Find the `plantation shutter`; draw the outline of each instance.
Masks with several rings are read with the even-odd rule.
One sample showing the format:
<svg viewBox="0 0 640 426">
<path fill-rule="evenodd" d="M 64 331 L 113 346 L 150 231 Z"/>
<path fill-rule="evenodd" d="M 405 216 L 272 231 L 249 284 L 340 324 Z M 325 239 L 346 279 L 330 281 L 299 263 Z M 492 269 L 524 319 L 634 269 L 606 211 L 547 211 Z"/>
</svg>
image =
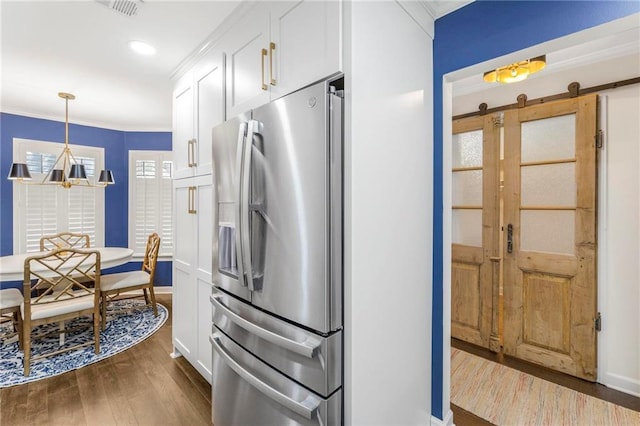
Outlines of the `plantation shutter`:
<svg viewBox="0 0 640 426">
<path fill-rule="evenodd" d="M 74 186 L 65 189 L 55 184 L 41 184 L 46 175 L 53 166 L 64 145 L 57 143 L 19 139 L 15 138 L 14 143 L 14 161 L 26 163 L 32 176 L 31 184 L 14 183 L 14 201 L 13 205 L 14 223 L 14 253 L 35 252 L 40 250 L 40 237 L 65 231 L 89 234 L 91 246 L 99 246 L 104 244 L 104 190 L 100 188 Z M 83 146 L 72 146 L 77 164 L 84 164 L 90 182 L 95 182 L 96 171 L 102 168 L 103 149 Z"/>
<path fill-rule="evenodd" d="M 96 198 L 97 192 L 95 188 L 85 187 L 73 187 L 68 190 L 68 218 L 67 229 L 71 232 L 88 234 L 90 238 L 90 245 L 95 247 L 96 221 Z M 88 157 L 76 157 L 77 162 L 84 165 L 88 177 L 91 181 L 95 181 L 95 159 Z"/>
<path fill-rule="evenodd" d="M 135 247 L 134 249 L 136 254 L 144 254 L 147 239 L 149 234 L 156 232 L 158 195 L 158 180 L 156 176 L 155 160 L 136 160 L 135 165 L 136 178 L 135 181 L 135 207 L 136 211 L 135 220 Z"/>
<path fill-rule="evenodd" d="M 96 224 L 96 194 L 97 192 L 95 188 L 87 188 L 73 187 L 68 190 L 68 219 L 67 228 L 70 232 L 88 234 L 90 238 L 90 246 L 95 246 Z"/>
<path fill-rule="evenodd" d="M 55 187 L 41 186 L 34 185 L 30 186 L 25 185 L 25 205 L 20 214 L 24 215 L 24 225 L 26 241 L 26 252 L 35 252 L 40 250 L 40 239 L 42 235 L 48 235 L 58 233 L 58 210 L 59 206 L 58 199 L 58 193 L 59 189 Z M 33 179 L 37 179 L 35 173 L 32 174 Z"/>
<path fill-rule="evenodd" d="M 162 173 L 160 193 L 161 207 L 162 214 L 161 217 L 161 234 L 160 232 L 161 242 L 160 253 L 166 255 L 173 255 L 173 235 L 172 212 L 172 179 L 173 165 L 172 161 L 162 161 Z"/>
<path fill-rule="evenodd" d="M 130 230 L 129 245 L 134 251 L 134 255 L 143 255 L 145 250 L 148 236 L 155 231 L 161 237 L 161 244 L 159 254 L 163 256 L 171 256 L 173 251 L 172 218 L 172 162 L 164 158 L 170 158 L 171 152 L 141 151 L 130 151 L 130 163 L 131 167 L 130 180 Z"/>
</svg>

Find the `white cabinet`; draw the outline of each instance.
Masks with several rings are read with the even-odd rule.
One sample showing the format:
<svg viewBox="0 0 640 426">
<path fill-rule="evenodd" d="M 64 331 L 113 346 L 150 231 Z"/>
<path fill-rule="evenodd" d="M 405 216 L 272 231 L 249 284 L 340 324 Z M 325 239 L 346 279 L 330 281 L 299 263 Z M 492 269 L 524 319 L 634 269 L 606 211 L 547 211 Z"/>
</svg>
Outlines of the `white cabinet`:
<svg viewBox="0 0 640 426">
<path fill-rule="evenodd" d="M 342 71 L 340 30 L 341 26 L 341 2 L 301 0 L 302 1 L 262 2 L 249 11 L 223 38 L 222 47 L 227 53 L 226 102 L 227 117 L 232 117 L 317 81 L 328 77 Z"/>
<path fill-rule="evenodd" d="M 211 306 L 209 300 L 211 292 L 211 254 L 213 225 L 211 220 L 213 200 L 212 175 L 204 175 L 199 177 L 174 180 L 174 225 L 175 245 L 173 263 L 173 337 L 174 353 L 182 355 L 211 383 L 211 349 L 208 337 L 211 331 Z"/>
<path fill-rule="evenodd" d="M 218 50 L 213 50 L 206 55 L 188 72 L 177 82 L 174 92 L 173 105 L 173 146 L 175 170 L 174 174 L 175 178 L 182 178 L 212 173 L 211 128 L 225 120 L 224 80 L 225 55 Z"/>
<path fill-rule="evenodd" d="M 174 92 L 173 111 L 174 121 L 173 125 L 174 187 L 174 235 L 173 280 L 173 336 L 174 356 L 182 355 L 211 383 L 211 348 L 208 338 L 211 331 L 211 309 L 209 299 L 211 292 L 211 265 L 212 229 L 211 215 L 213 202 L 211 131 L 214 126 L 224 121 L 225 115 L 224 84 L 224 53 L 215 49 L 202 57 L 176 84 Z"/>
<path fill-rule="evenodd" d="M 194 104 L 193 87 L 192 85 L 193 73 L 188 73 L 180 79 L 177 83 L 173 93 L 173 130 L 172 137 L 174 168 L 174 176 L 184 177 L 186 173 L 194 173 L 190 167 L 191 161 L 191 150 L 193 135 L 193 124 L 194 116 L 193 112 Z"/>
<path fill-rule="evenodd" d="M 341 2 L 301 0 L 289 1 L 258 2 L 253 6 L 247 6 L 246 12 L 219 38 L 208 42 L 215 47 L 205 54 L 176 82 L 173 99 L 174 205 L 174 223 L 175 247 L 173 263 L 173 343 L 175 356 L 182 355 L 211 383 L 211 348 L 208 338 L 211 331 L 211 254 L 213 225 L 211 212 L 213 205 L 211 132 L 213 127 L 231 117 L 340 72 L 342 68 L 341 33 Z"/>
<path fill-rule="evenodd" d="M 270 96 L 265 74 L 268 76 L 268 70 L 269 14 L 265 4 L 260 3 L 250 10 L 224 37 L 222 47 L 227 54 L 226 99 L 226 107 L 227 117 L 233 117 L 254 107 L 268 102 Z"/>
<path fill-rule="evenodd" d="M 342 70 L 341 39 L 341 3 L 337 1 L 317 1 L 305 0 L 297 1 L 274 2 L 271 7 L 270 18 L 270 27 L 271 41 L 275 43 L 273 77 L 275 81 L 271 86 L 271 100 L 280 97 L 312 83 L 326 78 Z"/>
</svg>

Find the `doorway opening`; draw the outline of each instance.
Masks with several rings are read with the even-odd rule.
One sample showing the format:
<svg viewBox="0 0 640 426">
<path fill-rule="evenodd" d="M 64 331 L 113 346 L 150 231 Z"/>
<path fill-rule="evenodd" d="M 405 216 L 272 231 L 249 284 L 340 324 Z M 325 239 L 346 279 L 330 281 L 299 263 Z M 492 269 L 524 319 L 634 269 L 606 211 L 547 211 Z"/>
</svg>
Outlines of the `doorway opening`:
<svg viewBox="0 0 640 426">
<path fill-rule="evenodd" d="M 614 239 L 612 230 L 623 234 L 624 223 L 639 222 L 635 216 L 626 218 L 627 212 L 615 206 L 625 197 L 630 197 L 631 203 L 640 196 L 636 193 L 638 168 L 640 164 L 636 157 L 634 145 L 624 145 L 612 161 L 614 144 L 607 141 L 609 129 L 605 127 L 605 147 L 599 159 L 598 202 L 598 233 L 597 273 L 598 278 L 597 311 L 602 313 L 604 327 L 598 335 L 597 381 L 608 386 L 595 385 L 601 397 L 614 388 L 622 390 L 632 405 L 637 404 L 640 388 L 627 367 L 638 364 L 637 338 L 622 321 L 622 311 L 627 315 L 636 315 L 626 308 L 625 299 L 631 294 L 623 281 L 615 278 L 625 266 L 623 258 L 629 260 L 632 256 L 637 257 L 638 250 L 630 246 L 621 248 Z M 530 56 L 544 52 L 573 53 L 562 60 L 562 70 L 555 72 L 557 76 L 565 76 L 561 83 L 545 81 L 544 74 L 510 87 L 502 86 L 493 88 L 490 107 L 513 103 L 518 94 L 525 92 L 532 98 L 560 92 L 573 80 L 587 87 L 622 78 L 615 74 L 634 68 L 637 75 L 638 52 L 637 41 L 639 30 L 637 22 L 631 23 L 629 19 L 573 36 L 551 41 L 502 58 L 500 62 L 508 63 L 520 56 Z M 444 290 L 444 318 L 445 324 L 443 348 L 444 374 L 443 386 L 444 404 L 448 405 L 450 396 L 450 339 L 453 326 L 451 306 L 452 278 L 452 253 L 446 249 L 453 243 L 452 232 L 453 211 L 452 186 L 452 126 L 451 117 L 474 110 L 482 102 L 486 102 L 485 88 L 459 89 L 470 79 L 493 67 L 499 61 L 496 59 L 448 74 L 444 77 L 443 92 L 443 146 L 444 254 L 443 258 Z M 638 109 L 630 101 L 637 102 L 637 89 L 629 89 L 615 101 L 625 108 L 611 107 L 610 117 L 631 114 Z M 631 39 L 637 47 L 615 57 L 602 57 L 601 47 L 615 44 L 623 50 Z M 601 56 L 602 64 L 587 63 L 583 56 L 588 50 L 591 57 Z M 624 60 L 628 54 L 631 60 L 624 66 L 618 66 L 618 60 Z M 553 70 L 553 55 L 548 55 L 550 66 L 546 73 Z M 603 101 L 612 96 L 612 92 L 602 92 Z M 566 376 L 579 387 L 583 381 Z M 481 349 L 489 356 L 501 357 L 488 350 Z M 623 273 L 632 277 L 637 267 Z M 504 244 L 506 237 L 500 234 L 499 241 Z M 625 371 L 621 378 L 614 370 Z M 625 174 L 629 177 L 631 184 L 625 183 Z M 522 360 L 524 366 L 531 364 Z M 617 165 L 625 162 L 624 168 Z M 627 351 L 615 350 L 622 347 Z M 621 100 L 626 96 L 629 102 Z"/>
<path fill-rule="evenodd" d="M 596 318 L 596 133 L 596 94 L 510 110 L 498 114 L 457 119 L 453 123 L 452 156 L 452 250 L 451 292 L 452 337 L 591 381 L 596 380 L 596 331 L 593 322 Z"/>
</svg>

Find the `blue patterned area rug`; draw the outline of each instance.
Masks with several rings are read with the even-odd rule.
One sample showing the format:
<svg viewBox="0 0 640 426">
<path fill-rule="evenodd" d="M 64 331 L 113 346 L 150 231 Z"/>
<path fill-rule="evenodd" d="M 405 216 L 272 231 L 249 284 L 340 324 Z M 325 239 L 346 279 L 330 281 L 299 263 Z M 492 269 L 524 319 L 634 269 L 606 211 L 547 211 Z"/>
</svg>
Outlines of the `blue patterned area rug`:
<svg viewBox="0 0 640 426">
<path fill-rule="evenodd" d="M 93 345 L 32 361 L 30 375 L 25 378 L 23 374 L 23 352 L 19 349 L 17 341 L 10 343 L 0 343 L 0 388 L 22 384 L 65 373 L 102 360 L 125 350 L 149 337 L 163 325 L 168 317 L 168 309 L 157 303 L 158 317 L 154 316 L 151 306 L 146 308 L 143 300 L 130 299 L 111 302 L 109 306 L 110 311 L 127 311 L 112 316 L 107 313 L 109 320 L 105 328 L 100 334 L 100 354 L 95 354 Z M 34 340 L 32 346 L 32 357 L 44 352 L 49 352 L 59 347 L 59 333 L 53 333 L 48 336 Z M 84 327 L 65 335 L 64 346 L 73 346 L 78 342 L 93 340 L 92 327 Z M 59 327 L 56 323 L 34 328 L 33 334 L 42 335 Z M 69 321 L 69 329 L 75 325 L 90 324 L 90 319 L 86 317 Z M 10 331 L 11 323 L 4 323 L 0 329 L 0 335 Z"/>
</svg>

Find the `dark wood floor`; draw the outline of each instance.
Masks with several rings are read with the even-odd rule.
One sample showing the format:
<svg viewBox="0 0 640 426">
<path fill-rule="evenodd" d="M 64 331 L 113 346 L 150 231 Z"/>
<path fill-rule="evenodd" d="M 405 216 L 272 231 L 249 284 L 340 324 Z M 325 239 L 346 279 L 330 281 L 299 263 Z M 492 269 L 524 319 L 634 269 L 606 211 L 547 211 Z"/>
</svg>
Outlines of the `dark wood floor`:
<svg viewBox="0 0 640 426">
<path fill-rule="evenodd" d="M 481 357 L 507 366 L 557 384 L 594 397 L 640 412 L 640 398 L 608 388 L 600 384 L 594 383 L 561 373 L 524 361 L 492 352 L 488 350 L 453 338 L 451 342 L 452 347 L 457 348 Z M 457 426 L 465 426 L 488 425 L 492 424 L 452 404 L 452 410 L 454 414 L 454 421 Z"/>
<path fill-rule="evenodd" d="M 116 424 L 139 425 L 210 425 L 211 399 L 210 386 L 202 376 L 183 358 L 172 359 L 169 355 L 172 350 L 171 317 L 159 331 L 141 343 L 121 353 L 89 366 L 51 378 L 0 390 L 0 425 L 109 425 Z M 158 295 L 158 301 L 171 310 L 171 295 Z"/>
</svg>

